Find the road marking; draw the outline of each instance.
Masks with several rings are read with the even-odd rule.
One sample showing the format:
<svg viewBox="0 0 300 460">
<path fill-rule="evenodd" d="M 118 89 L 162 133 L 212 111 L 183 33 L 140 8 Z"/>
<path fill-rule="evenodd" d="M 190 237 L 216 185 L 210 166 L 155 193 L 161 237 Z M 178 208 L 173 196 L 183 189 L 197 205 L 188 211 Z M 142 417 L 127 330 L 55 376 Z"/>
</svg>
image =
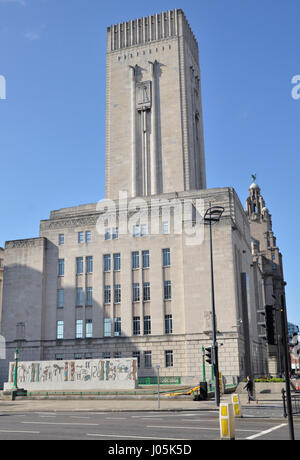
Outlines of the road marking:
<svg viewBox="0 0 300 460">
<path fill-rule="evenodd" d="M 99 424 L 95 423 L 83 423 L 65 422 L 43 422 L 39 421 L 37 422 L 22 422 L 20 423 L 27 424 L 36 424 L 53 425 L 77 425 L 82 427 L 87 426 L 99 426 Z"/>
<path fill-rule="evenodd" d="M 286 422 L 285 424 L 281 424 L 267 430 L 263 431 L 251 436 L 250 436 L 245 439 L 254 439 L 261 436 L 265 436 L 264 435 L 281 428 L 288 425 L 287 424 Z"/>
<path fill-rule="evenodd" d="M 128 418 L 124 417 L 105 417 L 106 420 L 125 420 Z"/>
<path fill-rule="evenodd" d="M 219 431 L 219 428 L 203 427 L 199 427 L 191 426 L 193 427 L 181 426 L 170 426 L 160 425 L 162 426 L 156 425 L 147 425 L 147 428 L 159 428 L 176 429 L 180 429 L 197 430 L 215 430 Z"/>
<path fill-rule="evenodd" d="M 0 433 L 18 433 L 35 434 L 40 434 L 40 431 L 25 431 L 9 430 L 0 430 Z"/>
<path fill-rule="evenodd" d="M 206 430 L 211 431 L 209 430 L 218 431 L 220 430 L 219 428 L 207 427 L 189 426 L 191 427 L 183 426 L 167 426 L 161 425 L 163 426 L 155 425 L 148 425 L 147 428 L 162 428 L 173 429 L 177 429 L 200 430 Z M 250 432 L 254 433 L 252 432 L 258 431 L 256 430 L 251 429 L 247 430 L 241 429 L 236 429 L 236 431 L 240 431 L 245 432 L 243 431 Z"/>
<path fill-rule="evenodd" d="M 171 441 L 180 440 L 185 440 L 187 439 L 177 438 L 179 437 L 174 438 L 170 438 L 162 437 L 164 438 L 152 437 L 143 436 L 125 435 L 120 435 L 100 434 L 91 434 L 87 433 L 87 436 L 102 437 L 122 438 L 131 439 L 142 439 L 144 440 L 149 439 L 153 439 L 157 440 L 161 439 L 166 440 L 173 440 Z"/>
</svg>

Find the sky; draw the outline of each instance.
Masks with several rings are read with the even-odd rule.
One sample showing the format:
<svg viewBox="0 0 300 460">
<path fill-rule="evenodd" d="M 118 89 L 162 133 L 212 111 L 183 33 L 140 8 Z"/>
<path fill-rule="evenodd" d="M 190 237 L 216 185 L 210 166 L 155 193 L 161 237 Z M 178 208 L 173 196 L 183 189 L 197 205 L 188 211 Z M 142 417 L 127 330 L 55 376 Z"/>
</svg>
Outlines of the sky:
<svg viewBox="0 0 300 460">
<path fill-rule="evenodd" d="M 295 76 L 300 75 L 300 0 L 187 0 L 183 2 L 162 0 L 147 2 L 114 0 L 112 4 L 97 0 L 0 0 L 0 81 L 6 81 L 6 99 L 0 98 L 0 247 L 8 240 L 38 237 L 40 220 L 48 218 L 51 210 L 77 205 L 96 202 L 105 196 L 105 74 L 106 28 L 110 25 L 176 8 L 182 8 L 198 41 L 201 71 L 205 149 L 208 188 L 234 186 L 244 208 L 251 180 L 251 174 L 255 174 L 267 207 L 272 215 L 273 228 L 283 259 L 289 322 L 300 325 L 297 288 L 299 277 L 297 258 L 300 252 L 293 244 L 299 240 L 300 216 L 298 209 L 299 190 L 300 102 Z"/>
</svg>

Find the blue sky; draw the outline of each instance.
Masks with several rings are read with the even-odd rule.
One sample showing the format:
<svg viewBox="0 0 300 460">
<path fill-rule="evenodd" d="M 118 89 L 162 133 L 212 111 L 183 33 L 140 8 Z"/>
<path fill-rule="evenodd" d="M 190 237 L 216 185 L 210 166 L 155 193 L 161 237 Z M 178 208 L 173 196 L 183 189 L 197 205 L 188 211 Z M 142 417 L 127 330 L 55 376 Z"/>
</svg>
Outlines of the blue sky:
<svg viewBox="0 0 300 460">
<path fill-rule="evenodd" d="M 0 155 L 1 159 L 0 228 L 0 247 L 8 240 L 38 236 L 39 221 L 48 217 L 51 210 L 74 205 L 95 202 L 104 197 L 105 139 L 105 67 L 106 27 L 115 23 L 175 8 L 183 8 L 199 44 L 202 86 L 205 142 L 208 187 L 234 186 L 244 207 L 252 172 L 257 174 L 257 180 L 273 219 L 273 229 L 283 256 L 289 320 L 300 325 L 297 285 L 299 281 L 297 257 L 298 251 L 294 246 L 298 239 L 300 223 L 298 208 L 299 187 L 300 101 L 292 98 L 292 76 L 300 74 L 299 46 L 300 0 L 244 0 L 154 1 L 146 3 L 135 1 L 114 1 L 111 5 L 97 0 L 0 0 L 0 74 L 6 78 L 7 98 L 0 101 Z"/>
</svg>

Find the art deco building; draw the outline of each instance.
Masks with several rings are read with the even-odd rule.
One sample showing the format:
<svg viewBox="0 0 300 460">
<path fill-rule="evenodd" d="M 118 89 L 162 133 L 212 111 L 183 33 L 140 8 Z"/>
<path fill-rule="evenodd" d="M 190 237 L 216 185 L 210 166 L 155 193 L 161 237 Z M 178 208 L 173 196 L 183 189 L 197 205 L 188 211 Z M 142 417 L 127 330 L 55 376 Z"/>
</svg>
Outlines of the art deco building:
<svg viewBox="0 0 300 460">
<path fill-rule="evenodd" d="M 156 366 L 160 365 L 160 375 L 177 382 L 196 383 L 202 378 L 202 347 L 211 345 L 211 305 L 209 231 L 202 218 L 206 208 L 217 205 L 225 208 L 222 218 L 213 228 L 215 292 L 220 371 L 229 379 L 243 377 L 249 373 L 260 375 L 265 372 L 265 345 L 259 334 L 251 249 L 249 221 L 233 187 L 206 189 L 201 93 L 201 82 L 197 42 L 181 9 L 110 26 L 107 33 L 106 168 L 106 201 L 53 211 L 49 219 L 41 221 L 39 238 L 6 242 L 2 332 L 7 342 L 7 360 L 3 369 L 3 380 L 7 377 L 7 362 L 12 359 L 14 348 L 19 346 L 21 360 L 40 360 L 132 356 L 138 357 L 140 378 L 156 375 Z"/>
<path fill-rule="evenodd" d="M 250 187 L 246 205 L 246 211 L 250 225 L 252 253 L 253 258 L 255 289 L 257 300 L 260 306 L 258 309 L 258 316 L 259 336 L 266 340 L 267 348 L 268 369 L 271 375 L 278 376 L 283 374 L 283 372 L 282 333 L 281 307 L 285 305 L 285 284 L 283 270 L 282 257 L 273 232 L 271 215 L 261 194 L 260 188 L 254 181 Z"/>
<path fill-rule="evenodd" d="M 1 325 L 2 307 L 2 302 L 3 284 L 3 278 L 4 260 L 4 252 L 3 248 L 0 247 L 0 325 Z"/>
</svg>

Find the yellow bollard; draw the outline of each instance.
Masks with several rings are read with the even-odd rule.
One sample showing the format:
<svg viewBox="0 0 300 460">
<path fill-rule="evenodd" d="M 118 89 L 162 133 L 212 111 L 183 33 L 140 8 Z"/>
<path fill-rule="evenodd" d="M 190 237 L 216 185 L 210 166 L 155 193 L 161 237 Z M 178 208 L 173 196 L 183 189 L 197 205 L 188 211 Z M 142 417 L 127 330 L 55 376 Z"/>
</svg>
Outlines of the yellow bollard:
<svg viewBox="0 0 300 460">
<path fill-rule="evenodd" d="M 219 421 L 220 419 L 220 438 L 226 440 L 234 440 L 235 438 L 235 417 L 233 408 L 233 404 L 229 403 L 221 403 L 220 406 Z"/>
<path fill-rule="evenodd" d="M 233 408 L 235 416 L 236 417 L 242 417 L 242 407 L 240 402 L 239 395 L 237 394 L 232 394 L 232 400 Z"/>
</svg>

